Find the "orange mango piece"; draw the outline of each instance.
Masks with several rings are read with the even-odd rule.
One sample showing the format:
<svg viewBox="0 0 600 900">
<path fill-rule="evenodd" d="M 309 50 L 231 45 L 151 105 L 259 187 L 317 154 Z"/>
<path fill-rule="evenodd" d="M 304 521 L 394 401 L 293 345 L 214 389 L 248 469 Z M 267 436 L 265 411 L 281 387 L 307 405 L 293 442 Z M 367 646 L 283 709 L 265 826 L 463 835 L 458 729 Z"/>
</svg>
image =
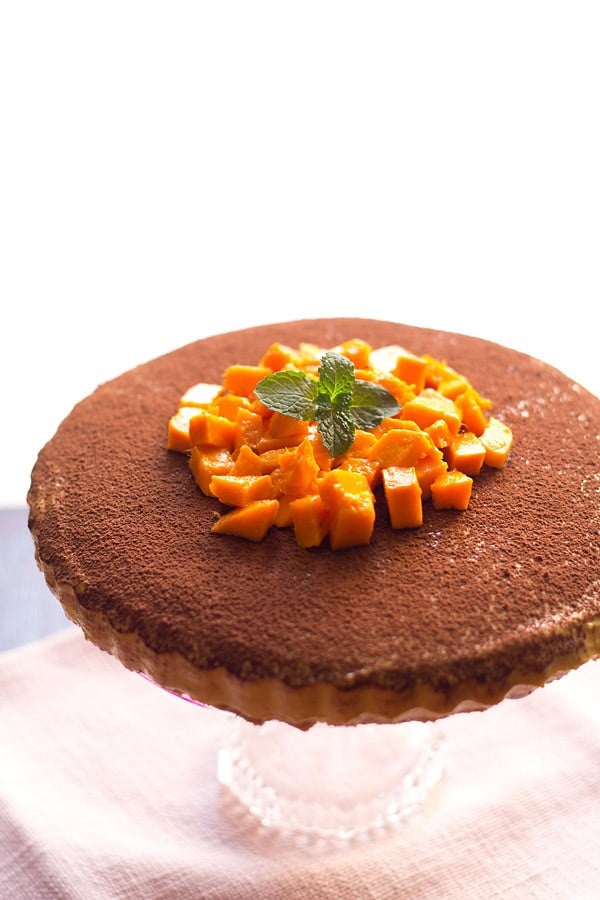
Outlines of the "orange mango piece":
<svg viewBox="0 0 600 900">
<path fill-rule="evenodd" d="M 416 393 L 420 392 L 425 387 L 425 376 L 427 368 L 427 362 L 424 357 L 418 356 L 398 345 L 390 345 L 373 351 L 370 356 L 370 366 L 378 372 L 388 372 L 407 385 L 413 386 Z"/>
<path fill-rule="evenodd" d="M 196 483 L 205 495 L 214 496 L 210 487 L 211 478 L 215 475 L 225 475 L 232 469 L 233 460 L 229 451 L 222 448 L 192 446 L 189 462 L 189 466 Z"/>
<path fill-rule="evenodd" d="M 244 445 L 247 445 L 253 448 L 257 447 L 264 435 L 264 420 L 260 415 L 243 407 L 237 409 L 236 419 L 237 431 L 235 437 L 235 442 L 234 446 L 238 448 Z"/>
<path fill-rule="evenodd" d="M 361 429 L 356 429 L 354 435 L 353 441 L 345 455 L 355 457 L 367 458 L 377 439 L 375 434 Z"/>
<path fill-rule="evenodd" d="M 320 495 L 315 494 L 292 500 L 289 505 L 291 516 L 291 521 L 294 531 L 296 541 L 300 547 L 307 548 L 319 546 L 327 534 L 329 521 L 329 513 Z"/>
<path fill-rule="evenodd" d="M 379 481 L 381 468 L 378 460 L 373 460 L 345 455 L 344 460 L 339 464 L 339 469 L 362 473 L 366 478 L 369 485 L 373 490 Z"/>
<path fill-rule="evenodd" d="M 415 467 L 391 467 L 382 470 L 384 493 L 392 527 L 396 529 L 420 527 L 423 523 L 422 494 Z"/>
<path fill-rule="evenodd" d="M 246 506 L 251 501 L 273 499 L 273 485 L 269 475 L 250 475 L 240 476 L 228 474 L 212 476 L 209 486 L 212 494 L 225 505 L 236 507 Z"/>
<path fill-rule="evenodd" d="M 282 439 L 301 439 L 306 436 L 308 429 L 308 422 L 296 419 L 278 412 L 274 412 L 271 417 L 268 426 L 268 435 L 273 438 Z"/>
<path fill-rule="evenodd" d="M 450 468 L 471 476 L 477 475 L 480 471 L 484 462 L 486 450 L 480 439 L 476 435 L 471 432 L 464 432 L 457 435 L 447 449 L 446 456 Z"/>
<path fill-rule="evenodd" d="M 258 382 L 271 373 L 271 370 L 262 366 L 240 365 L 232 365 L 225 370 L 224 379 L 224 388 L 229 392 L 249 398 L 253 396 L 255 388 Z"/>
<path fill-rule="evenodd" d="M 280 371 L 286 367 L 291 365 L 300 369 L 302 362 L 302 356 L 300 352 L 286 345 L 275 341 L 267 350 L 259 361 L 259 367 L 275 372 Z"/>
<path fill-rule="evenodd" d="M 421 432 L 422 430 L 416 423 L 408 419 L 403 419 L 395 417 L 385 417 L 378 426 L 375 427 L 371 433 L 377 438 L 381 436 L 385 433 L 393 429 L 399 429 L 407 431 Z"/>
<path fill-rule="evenodd" d="M 460 376 L 457 376 L 446 380 L 442 380 L 436 390 L 442 395 L 450 399 L 455 400 L 457 396 L 465 392 L 469 387 L 467 380 Z"/>
<path fill-rule="evenodd" d="M 343 342 L 340 346 L 336 348 L 336 352 L 350 360 L 354 365 L 356 369 L 368 368 L 369 364 L 370 356 L 372 349 L 368 343 L 359 339 L 353 339 Z"/>
<path fill-rule="evenodd" d="M 197 414 L 197 408 L 191 407 L 182 407 L 171 417 L 168 423 L 167 448 L 178 452 L 187 452 L 192 446 L 189 430 L 189 422 L 191 417 Z"/>
<path fill-rule="evenodd" d="M 336 550 L 369 543 L 372 535 L 375 519 L 375 512 L 373 496 L 367 480 L 363 474 L 339 469 L 334 469 L 323 476 L 319 481 L 319 493 L 329 512 L 330 520 L 329 538 L 331 549 Z"/>
<path fill-rule="evenodd" d="M 463 473 L 453 470 L 448 470 L 439 475 L 431 485 L 431 495 L 433 504 L 436 510 L 447 509 L 465 510 L 469 506 L 473 482 L 471 477 Z"/>
<path fill-rule="evenodd" d="M 222 391 L 222 386 L 217 384 L 205 383 L 199 383 L 190 387 L 182 396 L 179 403 L 179 407 L 186 407 L 190 406 L 194 407 L 205 408 L 209 406 L 219 395 Z"/>
<path fill-rule="evenodd" d="M 393 428 L 384 433 L 377 440 L 369 452 L 369 459 L 378 462 L 381 468 L 387 468 L 391 466 L 409 467 L 415 466 L 420 458 L 428 454 L 434 447 L 432 440 L 424 431 L 400 428 Z"/>
<path fill-rule="evenodd" d="M 435 446 L 439 449 L 443 449 L 449 446 L 452 442 L 454 436 L 451 432 L 445 419 L 439 419 L 425 428 L 425 430 L 431 438 Z"/>
<path fill-rule="evenodd" d="M 312 443 L 313 454 L 319 470 L 327 471 L 331 469 L 333 464 L 333 459 L 324 445 L 322 437 L 314 423 L 309 424 L 306 437 Z"/>
<path fill-rule="evenodd" d="M 249 408 L 254 412 L 262 416 L 263 419 L 268 419 L 272 415 L 272 411 L 264 404 L 257 398 L 249 400 Z"/>
<path fill-rule="evenodd" d="M 441 452 L 436 450 L 418 461 L 415 468 L 422 494 L 422 499 L 425 500 L 431 498 L 431 486 L 437 477 L 442 474 L 447 470 L 448 466 Z"/>
<path fill-rule="evenodd" d="M 299 346 L 299 350 L 302 360 L 302 369 L 313 364 L 319 364 L 321 356 L 323 355 L 324 349 L 318 345 L 310 342 L 300 342 Z"/>
<path fill-rule="evenodd" d="M 229 393 L 217 398 L 214 402 L 210 411 L 222 417 L 223 417 L 235 422 L 240 408 L 250 410 L 252 406 L 251 402 L 248 398 Z"/>
<path fill-rule="evenodd" d="M 286 528 L 292 525 L 291 503 L 294 498 L 288 495 L 280 494 L 276 498 L 279 502 L 279 507 L 274 522 L 275 527 Z"/>
<path fill-rule="evenodd" d="M 439 389 L 442 384 L 448 385 L 457 381 L 464 386 L 469 382 L 454 369 L 448 365 L 445 360 L 439 360 L 427 354 L 422 354 L 427 364 L 425 382 L 425 386 L 435 389 Z"/>
<path fill-rule="evenodd" d="M 473 432 L 477 436 L 481 436 L 487 425 L 487 421 L 479 402 L 479 398 L 476 392 L 472 388 L 468 388 L 453 399 L 461 418 L 462 422 L 467 431 Z"/>
<path fill-rule="evenodd" d="M 460 416 L 453 401 L 441 395 L 431 388 L 425 388 L 420 394 L 405 404 L 400 414 L 400 418 L 409 419 L 417 423 L 421 429 L 425 429 L 441 418 L 445 420 L 451 433 L 455 436 L 459 430 L 461 421 Z"/>
<path fill-rule="evenodd" d="M 258 453 L 264 473 L 269 474 L 275 470 L 279 466 L 281 458 L 287 450 L 283 448 L 276 448 L 259 453 Z"/>
<path fill-rule="evenodd" d="M 389 391 L 399 404 L 402 407 L 408 400 L 413 399 L 416 393 L 414 386 L 404 381 L 391 373 L 378 373 L 372 380 L 377 384 Z"/>
<path fill-rule="evenodd" d="M 422 357 L 418 356 L 401 347 L 401 352 L 398 357 L 397 362 L 392 374 L 409 385 L 414 386 L 414 389 L 417 394 L 423 390 L 425 386 L 425 378 L 427 366 L 426 360 Z"/>
<path fill-rule="evenodd" d="M 232 450 L 235 446 L 237 431 L 237 424 L 226 418 L 202 411 L 198 411 L 198 414 L 189 419 L 189 437 L 192 445 L 209 445 L 226 448 Z"/>
<path fill-rule="evenodd" d="M 491 467 L 502 468 L 505 464 L 508 458 L 513 442 L 513 437 L 511 429 L 504 423 L 500 420 L 492 416 L 489 421 L 480 439 L 485 449 L 485 463 Z"/>
<path fill-rule="evenodd" d="M 236 453 L 233 465 L 230 471 L 231 475 L 260 475 L 267 474 L 264 468 L 263 463 L 260 457 L 250 446 L 243 444 Z"/>
<path fill-rule="evenodd" d="M 310 491 L 320 470 L 315 460 L 311 441 L 306 438 L 296 449 L 285 451 L 281 454 L 278 467 L 270 474 L 276 491 L 298 497 Z"/>
<path fill-rule="evenodd" d="M 225 534 L 237 536 L 256 542 L 263 540 L 269 530 L 273 526 L 279 505 L 277 499 L 254 500 L 243 507 L 234 509 L 220 516 L 211 528 L 211 532 L 217 534 Z"/>
<path fill-rule="evenodd" d="M 261 455 L 269 451 L 279 450 L 283 450 L 296 447 L 305 439 L 306 433 L 300 431 L 287 437 L 272 437 L 266 434 L 261 438 L 254 449 Z"/>
</svg>

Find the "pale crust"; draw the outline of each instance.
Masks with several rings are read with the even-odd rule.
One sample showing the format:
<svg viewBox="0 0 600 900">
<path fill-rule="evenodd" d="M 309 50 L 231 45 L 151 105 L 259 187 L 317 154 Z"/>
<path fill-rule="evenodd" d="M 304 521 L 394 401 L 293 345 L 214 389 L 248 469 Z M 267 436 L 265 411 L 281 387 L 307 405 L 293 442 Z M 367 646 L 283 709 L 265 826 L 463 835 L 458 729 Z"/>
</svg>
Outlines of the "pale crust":
<svg viewBox="0 0 600 900">
<path fill-rule="evenodd" d="M 469 680 L 446 692 L 440 692 L 425 684 L 418 684 L 409 691 L 399 692 L 375 686 L 341 689 L 327 682 L 319 682 L 300 687 L 290 687 L 275 679 L 242 680 L 223 668 L 199 669 L 177 652 L 158 653 L 149 648 L 135 632 L 121 633 L 115 630 L 103 612 L 86 610 L 79 602 L 71 585 L 57 582 L 51 569 L 38 558 L 38 562 L 51 589 L 59 599 L 69 619 L 82 628 L 86 638 L 98 647 L 116 657 L 126 669 L 141 673 L 163 688 L 188 700 L 233 712 L 256 724 L 275 719 L 305 730 L 320 721 L 333 725 L 352 725 L 370 723 L 396 723 L 408 721 L 432 721 L 453 714 L 485 710 L 505 699 L 520 698 L 600 655 L 600 616 L 585 625 L 585 645 L 579 652 L 556 657 L 542 672 L 528 672 L 516 669 L 507 677 L 490 685 Z"/>
</svg>

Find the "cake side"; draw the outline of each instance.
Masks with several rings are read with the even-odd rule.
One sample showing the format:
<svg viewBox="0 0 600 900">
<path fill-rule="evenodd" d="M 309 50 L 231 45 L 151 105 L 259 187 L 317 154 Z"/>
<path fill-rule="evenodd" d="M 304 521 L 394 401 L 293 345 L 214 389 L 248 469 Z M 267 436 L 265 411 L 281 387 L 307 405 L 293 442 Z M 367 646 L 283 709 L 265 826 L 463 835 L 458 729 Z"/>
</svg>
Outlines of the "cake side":
<svg viewBox="0 0 600 900">
<path fill-rule="evenodd" d="M 543 671 L 529 672 L 515 669 L 501 681 L 483 683 L 470 679 L 445 691 L 438 691 L 426 683 L 417 683 L 401 692 L 375 686 L 340 688 L 330 683 L 318 683 L 292 688 L 277 679 L 242 680 L 222 667 L 211 669 L 199 669 L 177 652 L 157 653 L 146 646 L 137 634 L 116 632 L 102 612 L 84 610 L 70 585 L 57 583 L 51 570 L 39 562 L 50 587 L 61 603 L 69 619 L 81 628 L 86 638 L 100 649 L 113 655 L 128 670 L 142 674 L 159 686 L 187 700 L 232 712 L 256 724 L 272 720 L 284 721 L 294 727 L 305 730 L 317 723 L 344 726 L 363 724 L 387 724 L 411 721 L 433 721 L 453 714 L 483 711 L 507 699 L 519 699 L 555 680 L 600 655 L 600 616 L 586 627 L 585 645 L 578 652 L 558 657 Z"/>
</svg>

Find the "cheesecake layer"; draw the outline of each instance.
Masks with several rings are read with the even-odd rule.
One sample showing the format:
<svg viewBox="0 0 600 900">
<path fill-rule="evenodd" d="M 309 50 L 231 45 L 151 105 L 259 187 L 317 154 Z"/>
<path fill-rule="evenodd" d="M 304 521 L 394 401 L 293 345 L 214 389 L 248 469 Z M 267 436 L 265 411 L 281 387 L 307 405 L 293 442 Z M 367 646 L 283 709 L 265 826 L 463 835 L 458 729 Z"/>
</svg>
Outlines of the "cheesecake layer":
<svg viewBox="0 0 600 900">
<path fill-rule="evenodd" d="M 600 401 L 554 368 L 521 353 L 475 338 L 362 319 L 324 319 L 263 326 L 198 341 L 139 367 L 102 386 L 75 408 L 38 456 L 29 493 L 30 524 L 40 565 L 69 615 L 97 645 L 116 654 L 127 667 L 145 672 L 165 687 L 198 700 L 231 709 L 255 721 L 278 717 L 305 726 L 313 721 L 378 721 L 426 718 L 493 704 L 512 692 L 536 686 L 600 654 L 599 467 Z M 427 503 L 421 529 L 394 532 L 380 502 L 372 544 L 345 551 L 299 549 L 290 530 L 272 529 L 260 545 L 209 533 L 218 505 L 197 490 L 184 456 L 165 450 L 167 422 L 185 389 L 196 382 L 220 382 L 225 368 L 233 362 L 254 364 L 274 340 L 293 345 L 306 340 L 330 347 L 357 336 L 375 347 L 393 343 L 446 360 L 494 402 L 492 413 L 512 427 L 515 444 L 505 469 L 484 471 L 476 478 L 468 511 L 436 511 Z"/>
</svg>

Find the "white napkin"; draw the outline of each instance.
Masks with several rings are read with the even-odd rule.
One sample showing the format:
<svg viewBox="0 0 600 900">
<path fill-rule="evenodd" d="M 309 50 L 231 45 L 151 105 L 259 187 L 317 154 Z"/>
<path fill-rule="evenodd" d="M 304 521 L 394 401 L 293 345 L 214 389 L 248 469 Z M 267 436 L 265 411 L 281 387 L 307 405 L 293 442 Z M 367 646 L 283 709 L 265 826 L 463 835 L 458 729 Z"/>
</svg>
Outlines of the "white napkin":
<svg viewBox="0 0 600 900">
<path fill-rule="evenodd" d="M 216 756 L 225 717 L 219 712 L 194 706 L 167 694 L 84 641 L 77 628 L 0 656 L 0 900 L 31 898 L 182 900 L 202 898 L 285 900 L 324 898 L 462 898 L 597 898 L 600 893 L 600 664 L 592 663 L 527 698 L 504 703 L 488 712 L 453 717 L 445 722 L 447 772 L 422 811 L 386 836 L 335 847 L 282 836 L 243 812 L 216 779 Z"/>
</svg>

